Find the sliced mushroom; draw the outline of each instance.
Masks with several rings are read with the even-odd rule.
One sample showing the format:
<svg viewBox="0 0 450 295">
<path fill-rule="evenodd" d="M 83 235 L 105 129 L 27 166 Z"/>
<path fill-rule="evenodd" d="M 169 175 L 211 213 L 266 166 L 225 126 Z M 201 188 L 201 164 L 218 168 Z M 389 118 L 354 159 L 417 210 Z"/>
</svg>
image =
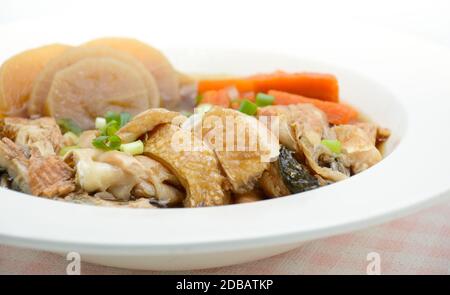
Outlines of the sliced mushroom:
<svg viewBox="0 0 450 295">
<path fill-rule="evenodd" d="M 269 163 L 278 157 L 279 149 L 279 143 L 275 136 L 260 122 L 255 118 L 234 110 L 218 107 L 214 107 L 203 116 L 201 130 L 196 131 L 214 150 L 222 168 L 226 175 L 235 193 L 244 193 L 252 190 L 264 171 L 269 167 Z"/>
<path fill-rule="evenodd" d="M 198 138 L 189 131 L 184 130 L 177 126 L 169 124 L 165 124 L 156 128 L 150 135 L 145 144 L 144 153 L 160 162 L 170 169 L 182 184 L 186 191 L 186 197 L 184 201 L 184 207 L 196 207 L 220 205 L 228 204 L 230 200 L 229 194 L 224 191 L 224 178 L 221 174 L 219 164 L 214 153 L 202 140 Z"/>
<path fill-rule="evenodd" d="M 161 108 L 154 108 L 143 112 L 136 116 L 128 123 L 120 129 L 116 134 L 121 138 L 123 142 L 131 142 L 154 129 L 158 125 L 167 123 L 171 123 L 177 125 L 182 124 L 186 119 L 186 117 L 177 112 L 169 111 L 165 109 Z"/>
<path fill-rule="evenodd" d="M 336 138 L 342 143 L 342 151 L 345 163 L 350 167 L 353 173 L 358 173 L 370 167 L 382 160 L 381 154 L 374 144 L 372 139 L 368 136 L 366 131 L 354 125 L 340 125 L 332 128 L 336 134 Z"/>
</svg>

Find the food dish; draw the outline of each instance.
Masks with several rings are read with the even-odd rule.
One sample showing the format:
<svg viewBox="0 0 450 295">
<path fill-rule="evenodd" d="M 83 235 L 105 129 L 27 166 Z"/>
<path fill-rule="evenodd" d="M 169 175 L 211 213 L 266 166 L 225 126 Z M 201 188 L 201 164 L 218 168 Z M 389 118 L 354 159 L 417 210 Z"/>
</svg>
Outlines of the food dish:
<svg viewBox="0 0 450 295">
<path fill-rule="evenodd" d="M 435 203 L 446 196 L 449 189 L 447 168 L 450 163 L 448 157 L 442 157 L 450 144 L 442 128 L 449 126 L 447 73 L 443 70 L 450 65 L 450 54 L 447 49 L 407 36 L 360 25 L 351 27 L 358 39 L 347 33 L 350 28 L 338 23 L 335 31 L 330 32 L 328 27 L 297 25 L 302 37 L 302 43 L 278 35 L 276 46 L 266 43 L 264 49 L 253 47 L 236 28 L 233 39 L 240 49 L 231 49 L 225 40 L 210 37 L 206 43 L 201 35 L 189 35 L 189 40 L 168 39 L 163 36 L 176 32 L 154 30 L 149 38 L 148 31 L 135 26 L 107 22 L 108 30 L 97 28 L 87 22 L 80 28 L 63 23 L 55 30 L 54 20 L 37 24 L 32 22 L 0 27 L 0 35 L 8 47 L 0 53 L 2 61 L 23 49 L 60 40 L 68 44 L 79 44 L 92 37 L 118 34 L 131 35 L 162 48 L 176 68 L 188 73 L 227 73 L 235 75 L 249 75 L 256 72 L 269 72 L 278 67 L 290 72 L 300 68 L 310 71 L 336 74 L 341 84 L 342 97 L 357 109 L 366 111 L 369 118 L 391 129 L 392 135 L 385 147 L 385 159 L 366 171 L 336 184 L 303 193 L 301 197 L 285 197 L 247 204 L 211 207 L 156 210 L 116 208 L 81 205 L 38 198 L 12 191 L 0 189 L 2 201 L 0 220 L 0 242 L 7 244 L 41 249 L 62 253 L 78 251 L 84 261 L 114 266 L 143 269 L 176 270 L 212 267 L 251 261 L 292 249 L 306 241 L 358 229 L 393 219 Z M 176 33 L 187 34 L 193 28 L 186 25 Z M 330 40 L 338 40 L 330 51 Z M 36 35 L 35 30 L 48 32 Z M 426 134 L 426 140 L 416 134 Z M 418 171 L 435 171 L 431 173 L 418 173 Z M 417 157 L 418 153 L 427 157 Z"/>
<path fill-rule="evenodd" d="M 86 204 L 136 208 L 200 207 L 249 202 L 301 193 L 337 182 L 357 174 L 380 162 L 382 158 L 381 148 L 390 136 L 390 131 L 364 118 L 358 110 L 340 101 L 338 78 L 330 74 L 300 72 L 290 73 L 280 71 L 243 77 L 199 78 L 176 71 L 163 53 L 139 40 L 121 37 L 98 38 L 78 46 L 53 44 L 27 50 L 11 57 L 0 66 L 0 167 L 1 186 L 37 196 Z"/>
</svg>

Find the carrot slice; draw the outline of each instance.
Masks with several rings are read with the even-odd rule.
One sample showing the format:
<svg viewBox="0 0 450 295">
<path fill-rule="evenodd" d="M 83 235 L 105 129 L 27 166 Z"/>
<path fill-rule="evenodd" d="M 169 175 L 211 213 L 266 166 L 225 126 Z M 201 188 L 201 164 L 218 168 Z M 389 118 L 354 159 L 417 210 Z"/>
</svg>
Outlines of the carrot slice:
<svg viewBox="0 0 450 295">
<path fill-rule="evenodd" d="M 326 101 L 339 102 L 339 91 L 338 82 L 335 76 L 329 74 L 309 73 L 288 73 L 277 71 L 278 72 L 267 74 L 261 74 L 243 78 L 212 80 L 200 80 L 198 86 L 199 94 L 211 90 L 219 90 L 230 86 L 234 86 L 241 92 L 266 92 L 270 90 L 274 90 L 285 91 L 290 93 L 297 94 Z"/>
<path fill-rule="evenodd" d="M 279 71 L 274 73 L 258 75 L 249 78 L 255 82 L 255 92 L 266 92 L 270 90 L 276 90 L 283 91 L 308 97 L 313 97 L 321 100 L 335 102 L 339 102 L 339 91 L 338 82 L 335 76 L 329 74 L 311 73 L 287 73 Z"/>
<path fill-rule="evenodd" d="M 274 96 L 275 98 L 274 104 L 279 105 L 284 105 L 304 103 L 309 103 L 315 106 L 323 111 L 327 116 L 329 122 L 333 124 L 345 124 L 354 121 L 358 118 L 358 113 L 355 109 L 350 106 L 338 103 L 319 100 L 285 92 L 273 90 L 269 90 L 268 94 Z"/>
<path fill-rule="evenodd" d="M 244 79 L 221 79 L 219 80 L 200 80 L 198 84 L 198 91 L 199 93 L 203 93 L 206 91 L 215 90 L 219 90 L 228 87 L 232 86 L 236 87 L 238 91 L 243 92 L 253 91 L 254 87 L 254 82 L 250 80 Z"/>
<path fill-rule="evenodd" d="M 229 107 L 230 105 L 230 100 L 228 90 L 226 87 L 225 89 L 205 91 L 202 95 L 202 97 L 200 103 L 211 104 L 220 106 L 225 107 Z"/>
</svg>

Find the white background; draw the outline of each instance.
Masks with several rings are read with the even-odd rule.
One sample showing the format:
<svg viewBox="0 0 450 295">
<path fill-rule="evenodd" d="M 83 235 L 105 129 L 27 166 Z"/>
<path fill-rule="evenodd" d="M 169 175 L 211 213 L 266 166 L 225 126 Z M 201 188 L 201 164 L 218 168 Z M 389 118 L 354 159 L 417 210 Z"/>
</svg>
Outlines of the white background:
<svg viewBox="0 0 450 295">
<path fill-rule="evenodd" d="M 54 16 L 67 16 L 79 18 L 80 23 L 87 18 L 96 18 L 100 23 L 103 17 L 114 17 L 119 22 L 124 22 L 149 18 L 157 18 L 163 26 L 182 26 L 185 21 L 202 24 L 211 33 L 216 26 L 225 26 L 229 23 L 242 23 L 243 27 L 251 23 L 270 22 L 272 14 L 285 15 L 286 19 L 309 18 L 312 26 L 316 22 L 327 23 L 331 28 L 335 22 L 344 22 L 351 21 L 383 26 L 395 30 L 417 35 L 450 47 L 450 0 L 382 0 L 372 1 L 362 0 L 358 1 L 350 0 L 333 1 L 315 0 L 284 1 L 280 0 L 266 1 L 262 0 L 256 1 L 235 0 L 217 1 L 201 1 L 197 0 L 183 1 L 162 0 L 158 1 L 143 1 L 127 0 L 123 1 L 85 0 L 70 1 L 42 0 L 0 0 L 0 24 L 25 19 L 43 19 Z"/>
</svg>

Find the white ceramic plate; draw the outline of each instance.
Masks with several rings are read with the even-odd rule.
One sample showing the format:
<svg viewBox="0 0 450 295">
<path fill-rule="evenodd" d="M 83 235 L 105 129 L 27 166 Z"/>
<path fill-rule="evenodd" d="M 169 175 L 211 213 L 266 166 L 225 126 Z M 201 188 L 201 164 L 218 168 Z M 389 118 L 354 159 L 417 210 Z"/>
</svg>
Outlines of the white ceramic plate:
<svg viewBox="0 0 450 295">
<path fill-rule="evenodd" d="M 252 32 L 251 38 L 232 22 L 219 28 L 219 32 L 199 31 L 198 21 L 179 27 L 160 27 L 157 20 L 146 20 L 145 25 L 103 20 L 100 27 L 88 22 L 53 21 L 14 24 L 0 28 L 0 61 L 24 49 L 47 43 L 60 42 L 76 44 L 97 36 L 120 35 L 136 37 L 164 50 L 178 69 L 188 72 L 245 74 L 282 69 L 289 71 L 322 71 L 336 74 L 340 82 L 342 97 L 382 125 L 391 129 L 393 134 L 388 143 L 386 157 L 383 161 L 366 171 L 347 180 L 302 194 L 255 203 L 211 208 L 153 210 L 104 208 L 53 201 L 2 189 L 0 193 L 0 243 L 61 252 L 77 251 L 81 253 L 83 260 L 113 266 L 141 269 L 174 270 L 214 267 L 250 261 L 283 252 L 296 247 L 303 242 L 362 228 L 396 218 L 431 204 L 446 195 L 449 190 L 450 140 L 448 129 L 450 125 L 450 50 L 407 36 L 396 34 L 376 28 L 336 24 L 333 29 L 319 24 L 306 27 L 297 22 L 296 35 L 283 34 L 269 26 L 258 24 Z M 281 25 L 293 26 L 292 21 L 285 20 Z"/>
</svg>

